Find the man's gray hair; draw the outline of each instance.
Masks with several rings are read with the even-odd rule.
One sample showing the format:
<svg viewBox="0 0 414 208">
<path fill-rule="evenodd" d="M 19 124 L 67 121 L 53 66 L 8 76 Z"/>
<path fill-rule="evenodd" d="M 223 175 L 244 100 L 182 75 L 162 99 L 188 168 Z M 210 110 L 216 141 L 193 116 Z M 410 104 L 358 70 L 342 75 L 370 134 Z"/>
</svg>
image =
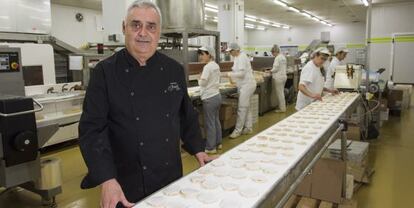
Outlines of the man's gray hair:
<svg viewBox="0 0 414 208">
<path fill-rule="evenodd" d="M 279 53 L 280 51 L 280 49 L 278 45 L 276 44 L 274 44 L 271 50 L 271 52 L 275 52 Z"/>
<path fill-rule="evenodd" d="M 126 16 L 125 17 L 125 22 L 126 22 L 127 17 L 133 9 L 138 8 L 151 8 L 155 10 L 158 15 L 160 19 L 160 27 L 162 27 L 162 16 L 160 8 L 154 3 L 152 1 L 146 0 L 137 0 L 133 2 L 132 2 L 129 7 L 128 7 Z"/>
</svg>

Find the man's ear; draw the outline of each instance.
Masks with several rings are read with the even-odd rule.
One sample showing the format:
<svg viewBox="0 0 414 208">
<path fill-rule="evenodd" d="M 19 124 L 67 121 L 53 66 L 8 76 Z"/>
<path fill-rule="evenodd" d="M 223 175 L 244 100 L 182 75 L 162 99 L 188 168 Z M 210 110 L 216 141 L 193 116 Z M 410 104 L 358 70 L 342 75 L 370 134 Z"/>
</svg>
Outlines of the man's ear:
<svg viewBox="0 0 414 208">
<path fill-rule="evenodd" d="M 125 21 L 123 21 L 122 24 L 122 31 L 125 36 L 126 24 L 125 26 Z"/>
</svg>

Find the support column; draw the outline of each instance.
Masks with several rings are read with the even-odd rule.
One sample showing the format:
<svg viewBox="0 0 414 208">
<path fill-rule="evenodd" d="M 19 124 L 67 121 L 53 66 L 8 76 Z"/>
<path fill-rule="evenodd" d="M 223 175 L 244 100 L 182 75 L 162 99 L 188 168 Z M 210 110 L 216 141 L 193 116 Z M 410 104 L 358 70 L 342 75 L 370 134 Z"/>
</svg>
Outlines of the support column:
<svg viewBox="0 0 414 208">
<path fill-rule="evenodd" d="M 242 46 L 244 45 L 244 0 L 222 0 L 218 2 L 218 6 L 219 10 L 218 15 L 218 30 L 220 33 L 221 38 L 221 42 L 226 42 L 228 43 L 235 42 Z"/>
</svg>

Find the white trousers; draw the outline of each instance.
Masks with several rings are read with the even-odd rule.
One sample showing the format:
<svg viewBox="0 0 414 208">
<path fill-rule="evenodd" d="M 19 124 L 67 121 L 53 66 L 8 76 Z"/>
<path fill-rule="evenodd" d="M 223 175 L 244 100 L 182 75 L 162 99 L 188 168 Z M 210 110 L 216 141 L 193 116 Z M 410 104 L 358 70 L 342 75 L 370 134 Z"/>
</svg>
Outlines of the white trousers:
<svg viewBox="0 0 414 208">
<path fill-rule="evenodd" d="M 273 77 L 273 81 L 274 91 L 276 95 L 278 102 L 278 106 L 281 111 L 286 111 L 286 104 L 284 92 L 284 88 L 287 78 L 286 76 L 281 76 L 283 77 Z"/>
<path fill-rule="evenodd" d="M 248 83 L 243 85 L 239 87 L 238 92 L 239 90 L 239 98 L 237 116 L 237 120 L 236 124 L 235 129 L 236 132 L 240 132 L 242 131 L 244 127 L 247 128 L 252 128 L 252 115 L 250 103 L 250 100 L 256 89 L 256 85 L 257 84 L 253 83 L 252 84 Z"/>
</svg>

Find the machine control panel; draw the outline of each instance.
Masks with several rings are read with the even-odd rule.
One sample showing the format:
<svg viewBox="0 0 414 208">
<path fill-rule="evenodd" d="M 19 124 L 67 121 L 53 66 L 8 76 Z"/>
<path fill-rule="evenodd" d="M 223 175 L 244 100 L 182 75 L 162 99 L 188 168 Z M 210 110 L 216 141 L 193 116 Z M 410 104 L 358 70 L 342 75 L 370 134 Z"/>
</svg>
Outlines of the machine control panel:
<svg viewBox="0 0 414 208">
<path fill-rule="evenodd" d="M 0 73 L 3 72 L 19 72 L 20 70 L 20 63 L 19 56 L 18 52 L 0 52 Z"/>
</svg>

